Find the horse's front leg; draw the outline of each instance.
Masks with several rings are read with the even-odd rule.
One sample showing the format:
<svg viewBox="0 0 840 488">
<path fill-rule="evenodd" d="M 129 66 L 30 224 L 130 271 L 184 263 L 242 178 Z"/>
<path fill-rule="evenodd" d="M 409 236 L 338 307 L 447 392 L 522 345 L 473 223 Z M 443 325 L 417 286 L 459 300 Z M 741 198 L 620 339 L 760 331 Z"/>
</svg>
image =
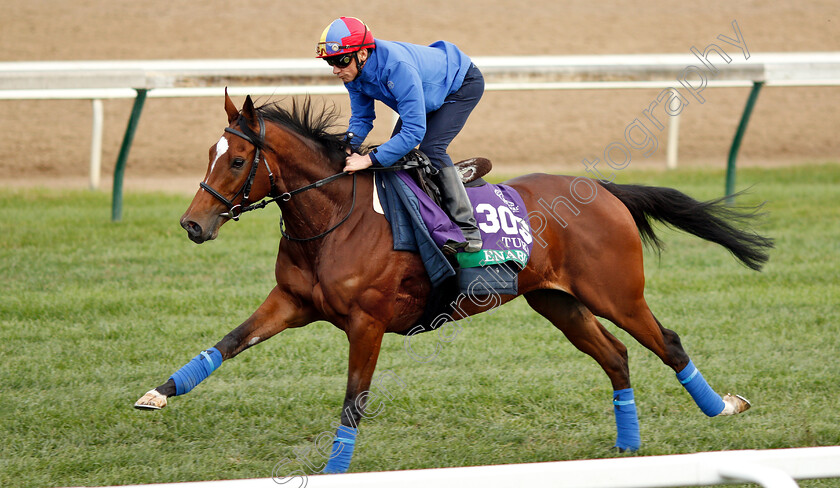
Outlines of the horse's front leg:
<svg viewBox="0 0 840 488">
<path fill-rule="evenodd" d="M 355 445 L 359 423 L 364 415 L 365 407 L 371 394 L 370 387 L 386 326 L 365 315 L 358 318 L 346 330 L 349 342 L 349 358 L 347 390 L 342 408 L 340 425 L 337 430 L 329 459 L 323 471 L 325 473 L 343 473 L 348 470 Z"/>
<path fill-rule="evenodd" d="M 294 300 L 279 287 L 275 287 L 260 307 L 244 322 L 229 333 L 213 347 L 203 351 L 175 373 L 163 384 L 149 391 L 134 404 L 137 409 L 160 409 L 166 406 L 168 397 L 185 394 L 192 390 L 197 384 L 205 379 L 226 360 L 230 359 L 249 347 L 261 342 L 286 329 L 305 325 L 314 320 L 314 315 L 309 308 L 301 306 L 299 300 Z"/>
</svg>

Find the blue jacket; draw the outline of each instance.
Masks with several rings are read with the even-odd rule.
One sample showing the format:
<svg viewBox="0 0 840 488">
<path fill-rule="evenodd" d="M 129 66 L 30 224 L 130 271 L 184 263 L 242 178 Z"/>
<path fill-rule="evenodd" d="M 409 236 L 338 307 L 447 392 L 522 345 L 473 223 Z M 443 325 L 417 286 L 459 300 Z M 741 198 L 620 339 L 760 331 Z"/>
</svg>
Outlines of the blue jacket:
<svg viewBox="0 0 840 488">
<path fill-rule="evenodd" d="M 384 166 L 390 166 L 422 141 L 426 132 L 426 114 L 435 111 L 443 105 L 445 98 L 459 89 L 472 63 L 470 58 L 449 42 L 439 41 L 427 46 L 376 39 L 376 48 L 370 50 L 368 58 L 356 80 L 345 84 L 350 96 L 352 112 L 347 130 L 355 134 L 354 145 L 361 144 L 372 129 L 375 116 L 374 101 L 379 100 L 398 113 L 402 121 L 402 127 L 399 133 L 371 153 L 371 160 Z"/>
</svg>

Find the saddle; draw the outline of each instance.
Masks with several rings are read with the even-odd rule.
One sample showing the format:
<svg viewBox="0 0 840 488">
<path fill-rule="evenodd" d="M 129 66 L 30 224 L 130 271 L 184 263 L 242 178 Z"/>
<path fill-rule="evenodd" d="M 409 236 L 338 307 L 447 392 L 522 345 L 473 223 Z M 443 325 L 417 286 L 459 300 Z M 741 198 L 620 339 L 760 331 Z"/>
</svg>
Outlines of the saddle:
<svg viewBox="0 0 840 488">
<path fill-rule="evenodd" d="M 441 205 L 440 183 L 437 177 L 439 170 L 435 168 L 428 157 L 421 151 L 413 148 L 409 153 L 394 164 L 395 169 L 404 169 L 424 192 L 432 198 L 437 205 Z M 454 164 L 465 187 L 474 187 L 487 184 L 483 177 L 491 171 L 492 163 L 486 158 L 479 157 L 463 160 Z"/>
</svg>

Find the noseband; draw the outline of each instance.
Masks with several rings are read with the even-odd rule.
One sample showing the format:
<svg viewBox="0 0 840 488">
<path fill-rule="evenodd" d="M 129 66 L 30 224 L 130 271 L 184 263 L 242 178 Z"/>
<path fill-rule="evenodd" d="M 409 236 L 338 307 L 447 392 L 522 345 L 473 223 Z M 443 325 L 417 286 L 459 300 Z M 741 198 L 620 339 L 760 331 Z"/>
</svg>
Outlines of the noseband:
<svg viewBox="0 0 840 488">
<path fill-rule="evenodd" d="M 230 200 L 204 182 L 200 182 L 200 187 L 220 201 L 227 207 L 228 211 L 219 215 L 238 221 L 241 215 L 246 212 L 263 208 L 274 202 L 287 202 L 296 194 L 319 187 L 351 173 L 344 172 L 338 173 L 300 188 L 277 195 L 274 175 L 271 171 L 266 158 L 262 158 L 269 176 L 270 185 L 269 198 L 252 204 L 249 203 L 249 197 L 261 156 L 261 146 L 264 146 L 265 134 L 265 125 L 263 117 L 258 114 L 258 120 L 260 128 L 259 143 L 255 142 L 246 132 L 248 125 L 244 118 L 240 117 L 238 121 L 241 131 L 228 127 L 224 131 L 233 134 L 254 145 L 255 149 L 255 154 L 247 180 L 240 189 Z M 353 173 L 353 188 L 351 208 L 345 217 L 335 225 L 326 231 L 316 236 L 305 238 L 291 237 L 285 231 L 281 212 L 281 234 L 286 238 L 293 241 L 304 242 L 321 238 L 333 231 L 347 220 L 355 207 L 356 191 L 356 175 Z M 242 198 L 240 205 L 232 203 L 241 194 Z"/>
</svg>

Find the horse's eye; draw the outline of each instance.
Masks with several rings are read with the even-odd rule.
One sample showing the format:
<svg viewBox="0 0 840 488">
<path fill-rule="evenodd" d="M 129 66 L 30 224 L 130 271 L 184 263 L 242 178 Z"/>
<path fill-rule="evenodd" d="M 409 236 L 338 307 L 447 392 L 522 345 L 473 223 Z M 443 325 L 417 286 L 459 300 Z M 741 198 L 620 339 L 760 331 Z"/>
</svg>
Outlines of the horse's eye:
<svg viewBox="0 0 840 488">
<path fill-rule="evenodd" d="M 235 169 L 239 169 L 240 168 L 244 165 L 245 161 L 243 158 L 236 157 L 238 158 L 234 158 L 231 164 L 231 167 Z"/>
</svg>

